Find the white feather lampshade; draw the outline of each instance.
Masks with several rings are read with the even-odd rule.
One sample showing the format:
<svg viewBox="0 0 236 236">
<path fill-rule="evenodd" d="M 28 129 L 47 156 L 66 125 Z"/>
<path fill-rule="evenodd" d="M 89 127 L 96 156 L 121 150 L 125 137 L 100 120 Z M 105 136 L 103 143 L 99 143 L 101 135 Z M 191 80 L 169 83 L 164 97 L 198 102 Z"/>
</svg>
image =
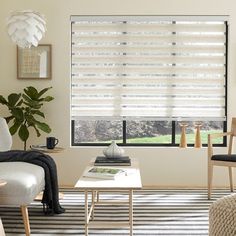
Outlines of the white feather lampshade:
<svg viewBox="0 0 236 236">
<path fill-rule="evenodd" d="M 46 29 L 46 23 L 45 18 L 39 13 L 31 10 L 28 10 L 24 11 L 18 11 L 11 13 L 7 20 L 7 32 L 10 37 L 14 43 L 16 43 L 19 47 L 24 48 L 30 48 L 32 45 L 36 47 L 38 46 L 38 42 L 41 40 L 45 33 Z"/>
<path fill-rule="evenodd" d="M 9 131 L 9 129 L 5 119 L 1 117 L 0 118 L 0 151 L 7 151 L 11 149 L 12 143 L 12 137 Z"/>
</svg>

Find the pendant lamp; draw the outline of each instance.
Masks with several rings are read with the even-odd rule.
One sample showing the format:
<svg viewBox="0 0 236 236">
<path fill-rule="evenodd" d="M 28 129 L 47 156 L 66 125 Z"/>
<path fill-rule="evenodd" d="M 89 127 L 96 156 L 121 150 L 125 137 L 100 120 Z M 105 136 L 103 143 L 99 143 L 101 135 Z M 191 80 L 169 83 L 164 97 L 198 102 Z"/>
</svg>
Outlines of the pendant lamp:
<svg viewBox="0 0 236 236">
<path fill-rule="evenodd" d="M 7 19 L 7 32 L 10 37 L 14 43 L 16 43 L 19 47 L 24 48 L 30 48 L 32 45 L 36 47 L 38 46 L 38 42 L 41 40 L 45 33 L 46 29 L 46 22 L 44 16 L 43 17 L 40 13 L 30 10 L 27 10 L 23 11 L 18 11 L 12 12 L 8 18 Z"/>
</svg>

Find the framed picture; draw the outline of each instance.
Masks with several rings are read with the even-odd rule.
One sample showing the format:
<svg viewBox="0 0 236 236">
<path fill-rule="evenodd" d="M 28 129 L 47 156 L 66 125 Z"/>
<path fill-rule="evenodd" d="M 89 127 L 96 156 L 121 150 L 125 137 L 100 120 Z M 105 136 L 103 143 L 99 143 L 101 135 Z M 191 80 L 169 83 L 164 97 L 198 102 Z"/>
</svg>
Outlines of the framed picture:
<svg viewBox="0 0 236 236">
<path fill-rule="evenodd" d="M 17 78 L 20 79 L 51 79 L 51 45 L 49 44 L 40 44 L 36 47 L 26 48 L 21 48 L 17 47 Z"/>
</svg>

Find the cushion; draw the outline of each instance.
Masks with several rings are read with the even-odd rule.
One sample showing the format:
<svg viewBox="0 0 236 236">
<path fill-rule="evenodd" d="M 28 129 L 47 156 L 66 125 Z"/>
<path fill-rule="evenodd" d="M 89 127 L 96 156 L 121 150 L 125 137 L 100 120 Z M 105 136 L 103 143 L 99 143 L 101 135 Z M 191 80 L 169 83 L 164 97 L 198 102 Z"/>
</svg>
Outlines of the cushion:
<svg viewBox="0 0 236 236">
<path fill-rule="evenodd" d="M 235 154 L 229 155 L 225 154 L 222 154 L 218 155 L 213 155 L 211 158 L 211 160 L 221 161 L 236 162 L 236 156 Z"/>
<path fill-rule="evenodd" d="M 9 131 L 9 129 L 5 119 L 1 117 L 0 118 L 0 151 L 7 151 L 11 149 L 12 143 L 12 137 Z"/>
<path fill-rule="evenodd" d="M 0 205 L 25 205 L 30 204 L 33 200 L 44 188 L 45 184 L 44 171 L 42 167 L 32 164 L 24 162 L 0 162 L 0 179 L 7 181 L 7 184 L 0 188 Z"/>
</svg>

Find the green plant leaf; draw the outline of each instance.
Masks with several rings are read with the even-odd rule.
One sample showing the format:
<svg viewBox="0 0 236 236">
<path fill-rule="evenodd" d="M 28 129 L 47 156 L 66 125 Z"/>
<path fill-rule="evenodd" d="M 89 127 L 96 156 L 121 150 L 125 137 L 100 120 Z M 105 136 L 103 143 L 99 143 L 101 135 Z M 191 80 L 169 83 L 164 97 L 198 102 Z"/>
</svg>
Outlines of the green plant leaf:
<svg viewBox="0 0 236 236">
<path fill-rule="evenodd" d="M 50 102 L 51 101 L 54 99 L 52 96 L 46 96 L 46 97 L 39 100 L 40 101 Z"/>
<path fill-rule="evenodd" d="M 24 94 L 22 96 L 24 100 L 25 104 L 26 104 L 31 107 L 34 108 L 38 109 L 39 108 L 40 108 L 42 104 L 39 104 L 41 103 L 37 100 L 33 100 Z"/>
<path fill-rule="evenodd" d="M 28 138 L 29 136 L 29 132 L 25 124 L 24 124 L 22 125 L 21 125 L 18 133 L 21 140 L 25 142 Z"/>
<path fill-rule="evenodd" d="M 38 97 L 38 93 L 37 89 L 31 86 L 28 87 L 24 89 L 25 94 L 27 94 L 32 100 L 36 100 Z"/>
<path fill-rule="evenodd" d="M 34 109 L 40 109 L 41 108 L 43 104 L 41 103 L 33 103 L 23 102 L 24 105 L 25 103 L 25 105 Z"/>
<path fill-rule="evenodd" d="M 20 98 L 21 96 L 21 94 L 12 93 L 12 95 L 11 93 L 8 97 L 8 104 L 10 107 L 14 107 Z"/>
<path fill-rule="evenodd" d="M 37 110 L 32 110 L 32 112 L 31 110 L 32 114 L 36 114 L 44 118 L 45 118 L 45 117 L 44 113 Z"/>
<path fill-rule="evenodd" d="M 25 108 L 21 108 L 17 107 L 16 108 L 12 108 L 11 111 L 12 115 L 16 118 L 16 120 L 23 122 L 24 120 L 24 114 L 23 109 Z"/>
<path fill-rule="evenodd" d="M 50 133 L 51 131 L 51 129 L 46 123 L 40 122 L 37 121 L 36 125 L 38 129 L 39 129 L 47 133 Z"/>
<path fill-rule="evenodd" d="M 39 98 L 46 92 L 53 87 L 47 87 L 49 88 L 45 88 L 41 90 L 38 94 L 38 98 Z"/>
<path fill-rule="evenodd" d="M 41 136 L 41 135 L 39 131 L 35 125 L 32 125 L 36 132 L 38 138 L 39 137 Z"/>
<path fill-rule="evenodd" d="M 18 131 L 18 130 L 21 124 L 21 122 L 15 121 L 13 125 L 14 126 L 11 126 L 9 130 L 12 136 L 13 135 Z"/>
<path fill-rule="evenodd" d="M 23 99 L 30 103 L 31 102 L 33 101 L 30 97 L 24 94 L 22 94 Z"/>
<path fill-rule="evenodd" d="M 25 114 L 25 117 L 28 127 L 35 125 L 35 120 L 33 116 L 34 115 L 29 114 Z"/>
<path fill-rule="evenodd" d="M 34 118 L 33 114 L 27 114 L 25 115 L 28 125 L 30 126 L 34 126 L 39 123 L 42 123 L 38 121 Z"/>
<path fill-rule="evenodd" d="M 23 103 L 23 99 L 22 99 L 15 105 L 17 106 L 21 106 Z"/>
<path fill-rule="evenodd" d="M 8 104 L 6 99 L 1 95 L 0 96 L 0 103 L 4 105 L 7 105 Z"/>
</svg>

